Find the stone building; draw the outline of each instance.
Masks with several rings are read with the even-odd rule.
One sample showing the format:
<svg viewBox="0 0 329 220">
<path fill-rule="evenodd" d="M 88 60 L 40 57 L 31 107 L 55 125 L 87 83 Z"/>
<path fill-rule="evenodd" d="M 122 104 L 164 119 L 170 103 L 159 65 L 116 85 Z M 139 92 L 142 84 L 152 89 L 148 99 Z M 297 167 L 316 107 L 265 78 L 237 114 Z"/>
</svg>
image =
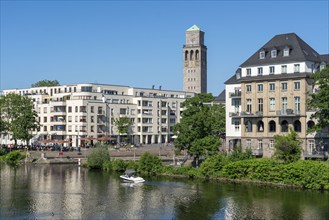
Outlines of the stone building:
<svg viewBox="0 0 329 220">
<path fill-rule="evenodd" d="M 274 152 L 274 136 L 288 134 L 290 128 L 297 132 L 298 136 L 302 142 L 303 150 L 303 157 L 322 157 L 328 153 L 328 128 L 320 132 L 308 134 L 307 129 L 316 123 L 310 117 L 314 111 L 307 109 L 307 102 L 308 93 L 316 92 L 316 88 L 313 87 L 312 74 L 321 69 L 329 62 L 329 56 L 319 54 L 299 37 L 294 33 L 290 33 L 275 36 L 262 47 L 258 50 L 241 65 L 233 76 L 225 82 L 226 94 L 226 137 L 228 150 L 232 150 L 235 146 L 240 145 L 244 148 L 248 148 L 252 149 L 254 155 L 261 157 L 271 157 Z"/>
</svg>

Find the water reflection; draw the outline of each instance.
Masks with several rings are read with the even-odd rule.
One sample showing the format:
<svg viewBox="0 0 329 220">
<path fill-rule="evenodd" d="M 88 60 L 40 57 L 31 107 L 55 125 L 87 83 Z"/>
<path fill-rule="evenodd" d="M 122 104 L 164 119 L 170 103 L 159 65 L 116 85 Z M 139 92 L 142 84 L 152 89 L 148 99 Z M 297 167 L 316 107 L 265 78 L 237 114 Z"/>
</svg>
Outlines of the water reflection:
<svg viewBox="0 0 329 220">
<path fill-rule="evenodd" d="M 329 197 L 328 193 L 282 189 L 276 189 L 268 187 L 257 187 L 218 183 L 205 183 L 193 181 L 177 180 L 166 178 L 150 178 L 144 183 L 138 184 L 122 183 L 118 175 L 95 171 L 91 171 L 72 165 L 38 165 L 22 166 L 15 169 L 7 166 L 1 165 L 0 170 L 0 218 L 7 218 L 20 219 L 25 218 L 48 219 L 168 219 L 308 219 L 325 219 L 329 214 Z"/>
</svg>

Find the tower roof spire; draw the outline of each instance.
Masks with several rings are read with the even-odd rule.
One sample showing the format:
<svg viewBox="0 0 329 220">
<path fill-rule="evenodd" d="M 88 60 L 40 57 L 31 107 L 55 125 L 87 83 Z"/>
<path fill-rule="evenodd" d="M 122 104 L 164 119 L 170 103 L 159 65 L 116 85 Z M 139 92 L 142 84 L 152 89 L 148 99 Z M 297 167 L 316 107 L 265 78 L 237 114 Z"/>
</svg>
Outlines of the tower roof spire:
<svg viewBox="0 0 329 220">
<path fill-rule="evenodd" d="M 186 30 L 187 31 L 201 31 L 201 30 L 197 25 L 193 25 L 193 26 Z"/>
</svg>

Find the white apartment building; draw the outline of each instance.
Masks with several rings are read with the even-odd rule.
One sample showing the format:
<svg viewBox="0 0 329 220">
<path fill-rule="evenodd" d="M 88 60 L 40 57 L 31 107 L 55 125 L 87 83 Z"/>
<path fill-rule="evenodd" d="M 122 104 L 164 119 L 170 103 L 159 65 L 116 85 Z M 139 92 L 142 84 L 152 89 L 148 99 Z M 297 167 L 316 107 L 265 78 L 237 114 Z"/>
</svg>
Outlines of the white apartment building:
<svg viewBox="0 0 329 220">
<path fill-rule="evenodd" d="M 320 55 L 306 43 L 294 33 L 290 33 L 275 36 L 243 63 L 232 77 L 225 82 L 226 96 L 225 94 L 226 106 L 226 139 L 229 150 L 233 149 L 234 146 L 241 145 L 244 149 L 248 148 L 252 149 L 254 155 L 261 157 L 269 157 L 273 156 L 274 150 L 274 136 L 287 134 L 290 128 L 297 132 L 299 139 L 303 142 L 303 158 L 320 158 L 328 154 L 328 129 L 311 134 L 307 133 L 307 129 L 316 123 L 311 119 L 312 110 L 308 110 L 306 101 L 309 93 L 316 92 L 316 88 L 313 87 L 312 74 L 321 69 L 329 62 L 329 55 Z"/>
<path fill-rule="evenodd" d="M 38 139 L 65 140 L 70 142 L 64 145 L 76 147 L 86 144 L 84 139 L 89 138 L 112 137 L 110 138 L 117 139 L 119 135 L 116 127 L 113 122 L 113 119 L 126 116 L 130 118 L 133 123 L 129 135 L 133 144 L 153 144 L 170 142 L 173 134 L 173 126 L 180 121 L 182 111 L 181 104 L 188 98 L 192 97 L 196 94 L 192 92 L 173 91 L 168 90 L 141 88 L 134 88 L 127 86 L 96 84 L 75 84 L 73 85 L 65 85 L 50 87 L 40 87 L 24 89 L 18 89 L 4 90 L 2 94 L 14 93 L 30 97 L 33 101 L 35 110 L 38 114 L 38 120 L 40 123 L 40 129 L 32 132 L 33 136 Z M 1 139 L 1 144 L 8 144 L 12 143 L 9 136 L 2 134 Z"/>
</svg>

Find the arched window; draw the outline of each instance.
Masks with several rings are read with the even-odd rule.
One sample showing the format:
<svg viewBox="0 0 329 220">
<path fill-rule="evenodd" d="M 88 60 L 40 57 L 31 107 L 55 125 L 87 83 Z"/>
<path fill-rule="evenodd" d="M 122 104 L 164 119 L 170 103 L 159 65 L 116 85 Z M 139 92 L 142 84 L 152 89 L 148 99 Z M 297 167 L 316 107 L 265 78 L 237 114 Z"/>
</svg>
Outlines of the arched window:
<svg viewBox="0 0 329 220">
<path fill-rule="evenodd" d="M 281 123 L 281 132 L 288 132 L 288 122 L 285 120 L 284 119 Z"/>
<path fill-rule="evenodd" d="M 245 131 L 248 132 L 252 132 L 252 122 L 249 120 L 245 122 Z"/>
<path fill-rule="evenodd" d="M 257 131 L 259 132 L 263 132 L 264 130 L 264 125 L 263 121 L 258 121 L 257 126 Z"/>
<path fill-rule="evenodd" d="M 188 60 L 188 51 L 185 51 L 185 60 Z"/>
<path fill-rule="evenodd" d="M 301 132 L 301 122 L 298 120 L 297 119 L 294 123 L 294 131 L 299 132 Z"/>
<path fill-rule="evenodd" d="M 271 120 L 269 123 L 269 132 L 276 132 L 276 125 L 275 121 Z"/>
<path fill-rule="evenodd" d="M 194 51 L 192 49 L 190 52 L 190 60 L 193 60 Z"/>
<path fill-rule="evenodd" d="M 199 50 L 196 50 L 195 59 L 198 60 L 199 60 Z"/>
<path fill-rule="evenodd" d="M 314 127 L 315 125 L 314 121 L 311 120 L 307 122 L 307 126 L 309 130 L 310 129 Z"/>
</svg>

